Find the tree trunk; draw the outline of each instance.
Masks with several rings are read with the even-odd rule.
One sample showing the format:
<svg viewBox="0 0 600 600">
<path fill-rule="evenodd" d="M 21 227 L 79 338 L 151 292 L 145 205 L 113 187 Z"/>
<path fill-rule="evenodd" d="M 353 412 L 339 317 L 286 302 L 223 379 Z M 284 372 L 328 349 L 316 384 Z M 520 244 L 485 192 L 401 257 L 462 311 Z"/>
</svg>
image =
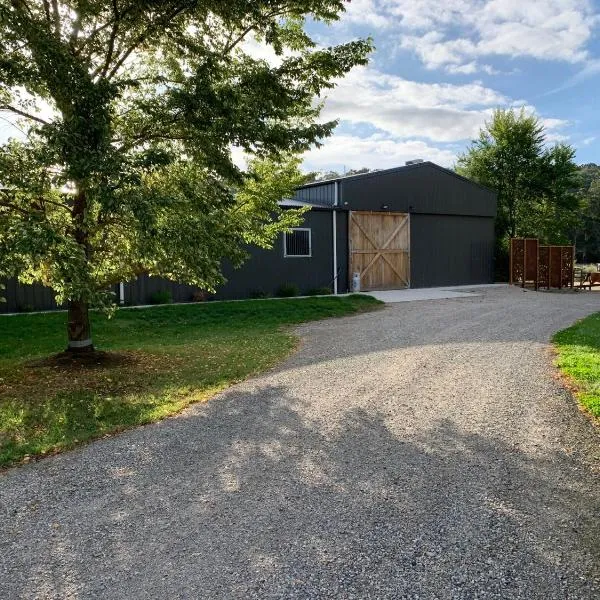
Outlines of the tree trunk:
<svg viewBox="0 0 600 600">
<path fill-rule="evenodd" d="M 91 337 L 91 332 L 88 303 L 79 300 L 69 301 L 68 312 L 68 346 L 67 351 L 72 352 L 89 352 L 94 350 Z"/>
<path fill-rule="evenodd" d="M 90 352 L 94 350 L 91 337 L 91 330 L 89 318 L 89 305 L 87 301 L 78 299 L 69 301 L 68 310 L 68 346 L 67 351 L 77 353 Z M 74 198 L 72 213 L 73 231 L 75 240 L 83 250 L 87 261 L 89 257 L 88 232 L 84 222 L 87 205 L 86 189 L 83 182 L 77 182 L 77 193 Z"/>
</svg>

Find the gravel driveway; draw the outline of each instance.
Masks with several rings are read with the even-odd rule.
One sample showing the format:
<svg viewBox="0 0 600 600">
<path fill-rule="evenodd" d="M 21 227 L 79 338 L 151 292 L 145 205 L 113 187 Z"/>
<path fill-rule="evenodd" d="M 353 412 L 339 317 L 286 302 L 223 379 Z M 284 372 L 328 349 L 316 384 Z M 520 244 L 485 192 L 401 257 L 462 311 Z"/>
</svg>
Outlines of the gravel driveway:
<svg viewBox="0 0 600 600">
<path fill-rule="evenodd" d="M 277 370 L 234 387 L 207 404 L 189 409 L 181 416 L 91 444 L 85 448 L 0 474 L 0 596 L 3 600 L 44 598 L 155 599 L 347 598 L 444 599 L 598 599 L 600 595 L 600 433 L 575 406 L 554 375 L 547 341 L 551 333 L 600 308 L 600 294 L 537 293 L 496 287 L 475 298 L 394 304 L 374 313 L 310 324 L 299 329 L 304 341 L 300 350 Z"/>
</svg>

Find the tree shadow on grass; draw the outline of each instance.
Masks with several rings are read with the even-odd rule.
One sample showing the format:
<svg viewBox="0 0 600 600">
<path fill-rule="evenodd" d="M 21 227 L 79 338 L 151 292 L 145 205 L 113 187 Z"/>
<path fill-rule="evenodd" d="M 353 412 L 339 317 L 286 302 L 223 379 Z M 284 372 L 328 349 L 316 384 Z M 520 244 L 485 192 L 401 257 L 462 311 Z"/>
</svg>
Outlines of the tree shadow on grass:
<svg viewBox="0 0 600 600">
<path fill-rule="evenodd" d="M 494 437 L 462 431 L 452 422 L 442 420 L 410 436 L 399 434 L 377 409 L 355 408 L 324 415 L 313 411 L 283 387 L 258 385 L 250 392 L 229 392 L 176 418 L 145 427 L 53 459 L 7 473 L 0 481 L 1 546 L 0 589 L 6 598 L 313 598 L 465 598 L 592 599 L 600 592 L 597 560 L 600 536 L 597 517 L 599 486 L 568 454 L 538 455 L 519 450 Z"/>
</svg>

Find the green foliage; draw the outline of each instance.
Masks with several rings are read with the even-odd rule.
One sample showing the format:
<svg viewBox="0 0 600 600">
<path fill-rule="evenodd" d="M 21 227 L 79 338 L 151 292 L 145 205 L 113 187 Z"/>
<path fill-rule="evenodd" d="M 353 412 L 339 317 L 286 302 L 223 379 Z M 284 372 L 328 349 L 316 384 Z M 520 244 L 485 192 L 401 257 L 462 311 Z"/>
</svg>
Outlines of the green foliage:
<svg viewBox="0 0 600 600">
<path fill-rule="evenodd" d="M 583 406 L 593 415 L 600 418 L 600 312 L 578 322 L 571 327 L 556 334 L 553 339 L 558 352 L 557 365 L 563 373 L 567 375 L 576 387 L 576 394 Z"/>
<path fill-rule="evenodd" d="M 284 283 L 276 290 L 275 295 L 280 298 L 285 298 L 297 296 L 300 294 L 299 288 L 296 284 L 290 283 Z"/>
<path fill-rule="evenodd" d="M 573 238 L 579 204 L 577 196 L 577 167 L 574 161 L 574 149 L 562 143 L 547 148 L 544 127 L 535 116 L 511 110 L 497 110 L 465 154 L 460 156 L 457 165 L 457 172 L 498 192 L 498 213 L 496 223 L 496 232 L 500 251 L 508 237 L 521 236 L 539 237 L 543 241 L 553 243 L 566 243 Z"/>
<path fill-rule="evenodd" d="M 92 315 L 100 348 L 118 352 L 115 357 L 125 361 L 79 369 L 65 378 L 65 369 L 55 366 L 27 367 L 27 361 L 47 355 L 62 342 L 65 317 L 62 313 L 28 315 L 0 318 L 0 466 L 11 464 L 25 457 L 63 450 L 90 439 L 160 419 L 180 411 L 192 402 L 203 401 L 232 383 L 270 367 L 293 350 L 298 340 L 281 326 L 328 317 L 342 316 L 376 307 L 380 303 L 369 296 L 360 296 L 179 305 L 120 311 L 110 320 L 98 312 Z"/>
<path fill-rule="evenodd" d="M 253 289 L 255 290 L 251 290 L 249 294 L 249 298 L 254 299 L 263 299 L 268 298 L 268 293 L 261 289 Z"/>
<path fill-rule="evenodd" d="M 115 300 L 106 290 L 143 272 L 189 283 L 210 292 L 223 281 L 220 267 L 224 258 L 237 265 L 247 258 L 242 246 L 249 243 L 268 248 L 281 231 L 299 223 L 300 211 L 282 211 L 276 203 L 301 183 L 297 155 L 331 133 L 336 122 L 320 122 L 318 98 L 355 65 L 365 64 L 372 45 L 367 39 L 321 49 L 304 31 L 305 19 L 328 22 L 338 19 L 344 9 L 344 0 L 233 0 L 221 3 L 214 0 L 118 0 L 31 2 L 16 1 L 0 5 L 0 110 L 18 119 L 27 136 L 24 141 L 12 141 L 0 149 L 0 276 L 18 275 L 22 282 L 39 282 L 56 289 L 58 303 L 71 300 L 107 307 Z M 251 36 L 272 49 L 276 59 L 272 64 L 249 53 L 244 43 Z M 234 146 L 255 158 L 246 170 L 241 170 L 231 158 Z"/>
<path fill-rule="evenodd" d="M 576 242 L 578 255 L 582 261 L 600 262 L 600 167 L 594 164 L 582 165 L 579 170 L 580 182 L 579 195 L 581 206 L 580 216 L 576 229 Z"/>
<path fill-rule="evenodd" d="M 159 305 L 160 304 L 169 304 L 173 302 L 173 300 L 171 292 L 167 290 L 159 290 L 154 292 L 150 295 L 148 300 L 149 304 Z"/>
<path fill-rule="evenodd" d="M 332 294 L 332 292 L 331 288 L 327 287 L 320 287 L 318 288 L 314 288 L 307 291 L 306 294 L 308 296 L 313 296 L 328 295 Z"/>
</svg>

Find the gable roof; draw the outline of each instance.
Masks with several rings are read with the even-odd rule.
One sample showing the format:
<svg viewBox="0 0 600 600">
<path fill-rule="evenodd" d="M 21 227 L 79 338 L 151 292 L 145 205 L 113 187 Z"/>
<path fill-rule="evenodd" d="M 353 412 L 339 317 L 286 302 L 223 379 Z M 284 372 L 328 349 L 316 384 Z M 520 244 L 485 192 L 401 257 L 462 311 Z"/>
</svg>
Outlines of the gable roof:
<svg viewBox="0 0 600 600">
<path fill-rule="evenodd" d="M 375 171 L 307 184 L 298 188 L 295 193 L 293 200 L 310 204 L 324 206 L 333 206 L 337 201 L 337 207 L 351 210 L 364 210 L 377 211 L 386 210 L 404 213 L 495 217 L 497 213 L 497 194 L 492 190 L 434 163 L 428 161 L 394 168 Z"/>
<path fill-rule="evenodd" d="M 457 178 L 472 185 L 476 186 L 492 193 L 496 194 L 496 191 L 488 187 L 478 183 L 463 176 L 450 169 L 441 166 L 431 161 L 423 161 L 423 162 L 384 169 L 378 169 L 365 173 L 341 176 L 341 177 L 308 183 L 301 186 L 297 189 L 303 189 L 331 184 L 338 182 L 353 181 L 355 180 L 366 179 L 383 175 L 398 173 L 402 174 L 412 170 L 419 169 L 425 167 L 432 167 L 446 174 Z"/>
</svg>

